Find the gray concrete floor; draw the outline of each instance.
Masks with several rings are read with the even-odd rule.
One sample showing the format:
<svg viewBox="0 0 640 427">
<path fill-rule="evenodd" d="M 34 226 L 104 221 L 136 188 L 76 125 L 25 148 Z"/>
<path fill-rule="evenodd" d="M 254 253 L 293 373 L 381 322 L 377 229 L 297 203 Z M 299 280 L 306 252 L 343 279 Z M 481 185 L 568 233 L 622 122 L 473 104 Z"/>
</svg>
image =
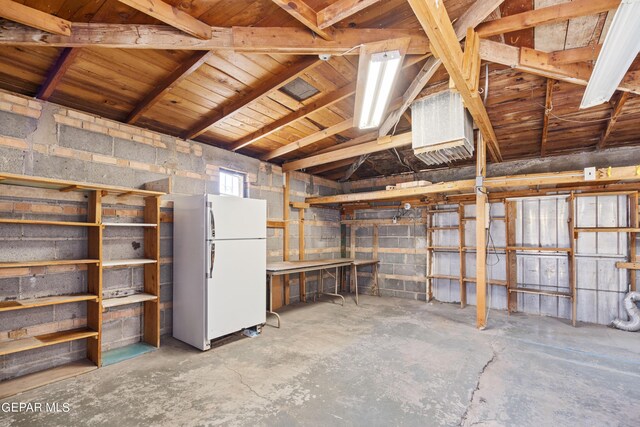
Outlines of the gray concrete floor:
<svg viewBox="0 0 640 427">
<path fill-rule="evenodd" d="M 37 426 L 42 425 L 167 426 L 188 425 L 305 425 L 309 426 L 344 425 L 388 426 L 393 425 L 495 425 L 568 426 L 637 425 L 640 414 L 640 335 L 588 324 L 573 328 L 565 320 L 491 311 L 488 330 L 480 332 L 474 328 L 475 306 L 462 310 L 454 305 L 362 296 L 358 308 L 349 298 L 345 307 L 327 302 L 294 306 L 284 312 L 282 330 L 266 326 L 261 337 L 241 339 L 202 353 L 172 339 L 165 339 L 159 351 L 19 395 L 2 402 L 69 402 L 71 409 L 67 414 L 0 414 L 0 425 Z"/>
</svg>

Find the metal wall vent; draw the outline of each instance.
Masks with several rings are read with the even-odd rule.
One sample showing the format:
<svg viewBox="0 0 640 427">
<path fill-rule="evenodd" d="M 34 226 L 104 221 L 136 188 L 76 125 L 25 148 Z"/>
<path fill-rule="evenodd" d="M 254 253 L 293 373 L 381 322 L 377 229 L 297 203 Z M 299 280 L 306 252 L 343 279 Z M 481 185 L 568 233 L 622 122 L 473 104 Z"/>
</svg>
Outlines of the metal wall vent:
<svg viewBox="0 0 640 427">
<path fill-rule="evenodd" d="M 299 77 L 281 87 L 279 90 L 284 93 L 296 100 L 300 102 L 305 100 L 313 96 L 319 92 L 319 90 L 301 78 Z"/>
</svg>

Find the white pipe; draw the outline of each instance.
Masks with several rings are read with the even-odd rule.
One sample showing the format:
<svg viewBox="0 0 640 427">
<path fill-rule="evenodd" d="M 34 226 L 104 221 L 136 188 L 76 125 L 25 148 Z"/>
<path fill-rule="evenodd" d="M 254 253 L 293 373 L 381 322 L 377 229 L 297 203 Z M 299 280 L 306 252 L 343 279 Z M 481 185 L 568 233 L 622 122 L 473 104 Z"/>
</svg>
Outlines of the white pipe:
<svg viewBox="0 0 640 427">
<path fill-rule="evenodd" d="M 640 292 L 629 292 L 624 300 L 624 305 L 627 312 L 629 316 L 630 320 L 624 321 L 620 319 L 616 319 L 612 322 L 612 326 L 622 330 L 633 332 L 640 331 L 640 310 L 636 304 L 637 301 L 640 301 Z"/>
</svg>

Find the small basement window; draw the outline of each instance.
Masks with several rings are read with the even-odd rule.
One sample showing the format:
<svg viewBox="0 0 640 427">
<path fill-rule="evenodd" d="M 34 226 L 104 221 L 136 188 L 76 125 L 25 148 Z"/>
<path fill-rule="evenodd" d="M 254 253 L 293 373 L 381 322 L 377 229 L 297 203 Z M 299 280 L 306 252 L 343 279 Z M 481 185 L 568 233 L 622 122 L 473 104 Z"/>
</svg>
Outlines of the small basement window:
<svg viewBox="0 0 640 427">
<path fill-rule="evenodd" d="M 319 90 L 300 77 L 299 77 L 285 85 L 280 88 L 279 90 L 284 93 L 296 100 L 300 102 L 305 100 L 313 96 L 319 92 Z"/>
<path fill-rule="evenodd" d="M 220 169 L 220 186 L 219 190 L 221 195 L 227 195 L 240 197 L 244 197 L 245 193 L 245 174 L 238 172 L 228 170 Z"/>
</svg>

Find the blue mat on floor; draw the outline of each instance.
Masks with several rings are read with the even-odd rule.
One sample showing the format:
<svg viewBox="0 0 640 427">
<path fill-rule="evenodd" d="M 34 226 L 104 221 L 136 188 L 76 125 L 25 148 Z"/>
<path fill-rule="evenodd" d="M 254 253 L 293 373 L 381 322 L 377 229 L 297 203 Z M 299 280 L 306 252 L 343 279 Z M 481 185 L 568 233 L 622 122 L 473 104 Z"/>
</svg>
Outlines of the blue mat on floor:
<svg viewBox="0 0 640 427">
<path fill-rule="evenodd" d="M 106 366 L 121 362 L 155 350 L 157 348 L 145 343 L 136 343 L 104 352 L 102 358 L 102 366 Z"/>
</svg>

